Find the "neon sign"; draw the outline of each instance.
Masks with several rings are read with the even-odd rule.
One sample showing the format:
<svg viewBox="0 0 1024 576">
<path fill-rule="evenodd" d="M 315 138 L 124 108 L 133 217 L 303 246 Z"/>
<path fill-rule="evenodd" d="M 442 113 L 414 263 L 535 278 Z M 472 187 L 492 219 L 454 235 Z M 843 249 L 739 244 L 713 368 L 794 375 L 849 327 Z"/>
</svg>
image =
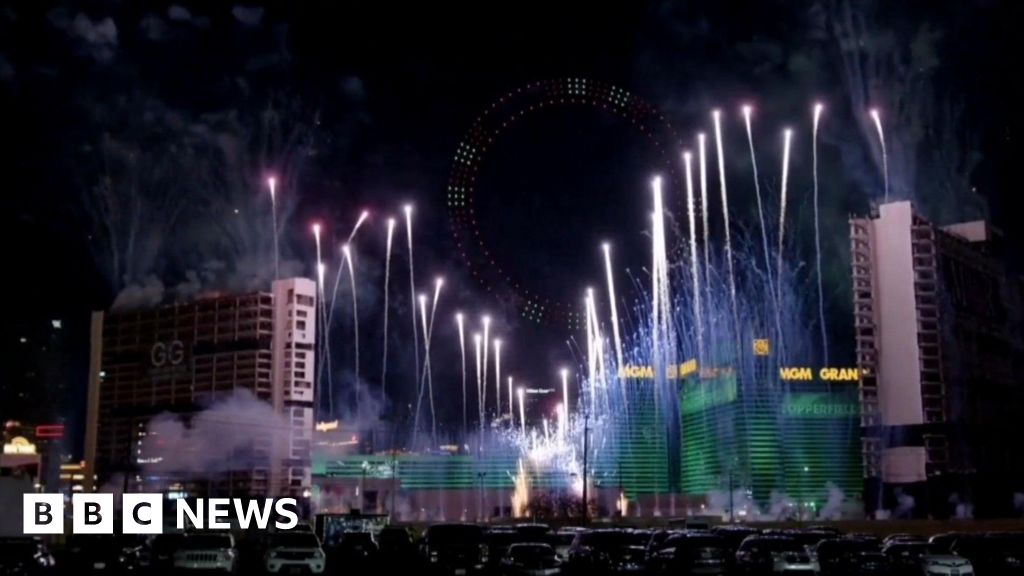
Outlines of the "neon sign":
<svg viewBox="0 0 1024 576">
<path fill-rule="evenodd" d="M 844 367 L 823 367 L 818 370 L 817 374 L 817 378 L 822 381 L 835 382 L 855 382 L 859 381 L 861 372 L 858 368 Z M 816 378 L 813 370 L 809 367 L 779 367 L 779 378 L 784 381 L 812 381 Z"/>
<path fill-rule="evenodd" d="M 14 455 L 33 455 L 37 453 L 36 446 L 25 438 L 20 436 L 18 436 L 11 439 L 9 443 L 4 444 L 3 449 L 3 454 Z"/>
</svg>

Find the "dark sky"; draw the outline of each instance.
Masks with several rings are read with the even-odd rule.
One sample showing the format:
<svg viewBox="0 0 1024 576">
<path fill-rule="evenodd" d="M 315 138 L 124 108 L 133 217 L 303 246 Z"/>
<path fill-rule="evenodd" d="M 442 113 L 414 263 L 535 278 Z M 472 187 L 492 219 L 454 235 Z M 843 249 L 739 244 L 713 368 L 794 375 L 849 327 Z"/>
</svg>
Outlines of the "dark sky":
<svg viewBox="0 0 1024 576">
<path fill-rule="evenodd" d="M 313 252 L 307 226 L 315 217 L 324 220 L 332 246 L 348 232 L 361 206 L 376 214 L 359 240 L 364 337 L 373 342 L 379 309 L 383 218 L 404 201 L 416 202 L 417 273 L 424 286 L 436 272 L 450 278 L 441 313 L 493 311 L 515 353 L 509 369 L 541 382 L 569 358 L 563 329 L 525 325 L 499 300 L 485 297 L 454 250 L 443 200 L 454 151 L 476 116 L 500 96 L 531 81 L 568 77 L 590 78 L 622 87 L 661 109 L 685 142 L 708 127 L 708 110 L 720 105 L 727 117 L 726 134 L 737 226 L 749 227 L 753 207 L 738 104 L 753 101 L 768 186 L 777 183 L 778 130 L 789 125 L 796 131 L 791 190 L 797 255 L 807 259 L 810 104 L 819 97 L 829 106 L 822 132 L 823 213 L 829 232 L 824 242 L 835 339 L 845 342 L 847 214 L 864 212 L 881 187 L 879 160 L 863 108 L 878 104 L 887 116 L 896 197 L 912 197 L 930 216 L 945 221 L 978 216 L 985 197 L 997 222 L 1007 224 L 1012 138 L 1019 121 L 1011 104 L 1019 101 L 1011 32 L 1022 20 L 1015 2 L 775 2 L 627 2 L 620 5 L 487 2 L 467 8 L 430 3 L 350 2 L 215 3 L 209 2 L 19 2 L 0 8 L 0 171 L 5 177 L 5 254 L 14 293 L 3 330 L 3 356 L 18 356 L 23 335 L 46 333 L 52 318 L 63 318 L 69 364 L 61 377 L 74 392 L 85 387 L 88 310 L 107 308 L 126 286 L 159 286 L 165 300 L 205 290 L 250 287 L 265 279 L 268 215 L 262 180 L 270 171 L 283 175 L 284 256 L 307 275 Z M 594 110 L 578 109 L 529 117 L 489 152 L 481 177 L 479 213 L 482 231 L 504 265 L 533 289 L 567 301 L 602 278 L 597 243 L 606 237 L 622 248 L 622 267 L 645 265 L 647 178 L 658 166 L 628 124 Z M 404 315 L 408 291 L 404 254 L 396 251 L 395 306 Z M 24 382 L 32 362 L 4 368 L 5 393 Z M 858 35 L 860 73 L 852 73 L 842 40 L 851 30 Z M 131 255 L 122 243 L 130 213 L 139 223 Z M 442 362 L 454 359 L 450 326 L 440 332 Z M 367 344 L 365 365 L 377 367 L 375 344 Z M 1020 232 L 1006 226 L 1009 245 L 1019 245 Z M 0 418 L 16 412 L 7 401 Z M 117 208 L 100 218 L 96 207 Z M 405 315 L 394 322 L 408 331 Z"/>
</svg>

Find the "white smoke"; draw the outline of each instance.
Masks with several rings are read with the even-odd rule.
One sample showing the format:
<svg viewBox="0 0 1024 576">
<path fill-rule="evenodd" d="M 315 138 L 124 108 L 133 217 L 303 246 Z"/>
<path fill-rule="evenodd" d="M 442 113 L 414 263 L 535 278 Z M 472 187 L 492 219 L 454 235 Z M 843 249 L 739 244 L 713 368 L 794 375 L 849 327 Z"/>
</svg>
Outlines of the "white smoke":
<svg viewBox="0 0 1024 576">
<path fill-rule="evenodd" d="M 893 512 L 893 516 L 896 518 L 909 518 L 911 515 L 916 504 L 915 498 L 909 494 L 899 493 L 897 496 L 897 508 Z"/>
<path fill-rule="evenodd" d="M 841 489 L 832 482 L 828 482 L 826 485 L 828 495 L 825 503 L 819 513 L 819 519 L 826 520 L 839 520 L 842 516 L 843 505 L 845 500 L 845 495 Z"/>
<path fill-rule="evenodd" d="M 1019 513 L 1024 514 L 1024 493 L 1020 492 L 1016 492 L 1013 496 L 1013 501 L 1014 509 Z"/>
<path fill-rule="evenodd" d="M 117 296 L 112 306 L 112 310 L 128 310 L 156 306 L 163 301 L 165 293 L 164 284 L 154 275 L 148 275 L 138 283 L 127 285 Z"/>
<path fill-rule="evenodd" d="M 773 519 L 778 520 L 782 520 L 791 518 L 796 507 L 796 503 L 784 492 L 777 490 L 773 490 L 770 494 L 770 501 L 769 516 Z"/>
<path fill-rule="evenodd" d="M 950 504 L 954 505 L 954 517 L 958 519 L 973 519 L 973 504 L 966 502 L 962 502 L 959 493 L 954 492 L 950 496 L 948 500 Z"/>
<path fill-rule="evenodd" d="M 140 449 L 146 471 L 174 473 L 192 477 L 235 469 L 244 469 L 265 463 L 269 454 L 280 453 L 290 437 L 290 426 L 284 417 L 273 410 L 271 405 L 258 399 L 247 390 L 240 389 L 187 420 L 178 415 L 166 413 L 157 416 L 150 421 Z"/>
</svg>

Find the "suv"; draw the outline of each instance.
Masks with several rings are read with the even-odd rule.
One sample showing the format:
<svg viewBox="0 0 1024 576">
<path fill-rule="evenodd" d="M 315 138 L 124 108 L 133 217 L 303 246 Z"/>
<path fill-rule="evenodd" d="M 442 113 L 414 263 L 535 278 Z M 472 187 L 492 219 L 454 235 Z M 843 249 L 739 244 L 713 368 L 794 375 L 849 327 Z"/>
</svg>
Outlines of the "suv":
<svg viewBox="0 0 1024 576">
<path fill-rule="evenodd" d="M 178 550 L 173 554 L 173 567 L 177 570 L 193 569 L 198 570 L 214 570 L 229 573 L 235 572 L 237 568 L 237 554 L 233 536 L 228 533 L 196 533 L 187 535 L 180 541 Z"/>
<path fill-rule="evenodd" d="M 265 554 L 264 565 L 267 572 L 273 574 L 283 572 L 287 573 L 300 570 L 314 574 L 320 574 L 324 572 L 326 559 L 319 540 L 315 534 L 308 532 L 284 532 L 271 535 L 268 540 Z"/>
<path fill-rule="evenodd" d="M 421 552 L 431 572 L 460 576 L 483 571 L 488 561 L 489 553 L 484 531 L 480 526 L 472 524 L 451 523 L 430 526 L 426 531 L 422 541 Z"/>
</svg>

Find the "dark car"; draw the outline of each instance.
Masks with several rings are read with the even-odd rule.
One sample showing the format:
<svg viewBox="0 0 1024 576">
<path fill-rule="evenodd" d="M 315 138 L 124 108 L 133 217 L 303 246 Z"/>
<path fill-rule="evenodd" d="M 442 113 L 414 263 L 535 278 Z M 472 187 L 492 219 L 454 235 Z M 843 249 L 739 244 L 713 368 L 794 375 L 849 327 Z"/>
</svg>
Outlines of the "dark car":
<svg viewBox="0 0 1024 576">
<path fill-rule="evenodd" d="M 936 552 L 945 553 L 951 553 L 952 548 L 955 543 L 964 534 L 957 532 L 950 532 L 933 535 L 928 541 L 928 542 Z"/>
<path fill-rule="evenodd" d="M 398 527 L 385 527 L 377 534 L 377 542 L 379 553 L 383 558 L 389 555 L 402 555 L 409 554 L 415 548 L 409 531 L 404 528 Z"/>
<path fill-rule="evenodd" d="M 0 576 L 34 576 L 52 573 L 55 563 L 54 558 L 41 540 L 30 537 L 14 537 L 12 538 L 0 538 Z"/>
<path fill-rule="evenodd" d="M 926 542 L 912 541 L 893 541 L 883 547 L 882 551 L 889 561 L 891 573 L 895 576 L 918 576 L 925 571 L 925 558 L 931 559 L 933 564 L 955 564 L 956 557 L 949 554 L 948 550 Z"/>
<path fill-rule="evenodd" d="M 330 571 L 336 570 L 340 567 L 362 567 L 371 565 L 378 552 L 378 546 L 371 533 L 367 532 L 344 532 L 337 536 L 331 541 L 327 542 L 324 546 L 327 558 L 327 566 Z"/>
<path fill-rule="evenodd" d="M 719 536 L 708 533 L 690 533 L 674 534 L 664 542 L 660 550 L 653 554 L 648 563 L 648 572 L 653 575 L 673 576 L 682 574 L 693 575 L 723 575 L 728 573 L 731 568 L 730 554 L 727 543 Z"/>
<path fill-rule="evenodd" d="M 820 573 L 825 576 L 853 576 L 863 574 L 877 574 L 889 572 L 889 559 L 882 554 L 880 549 L 875 542 L 853 538 L 831 538 L 820 541 L 815 548 L 815 553 L 819 566 Z"/>
<path fill-rule="evenodd" d="M 475 524 L 449 523 L 430 526 L 426 531 L 422 539 L 421 554 L 431 573 L 459 576 L 483 571 L 488 561 L 489 552 L 483 528 Z"/>
<path fill-rule="evenodd" d="M 505 576 L 558 576 L 561 572 L 562 561 L 557 555 L 553 547 L 546 543 L 517 543 L 510 546 L 501 562 L 501 573 Z"/>
<path fill-rule="evenodd" d="M 1012 535 L 1002 534 L 993 534 L 975 535 L 963 535 L 957 539 L 951 548 L 953 553 L 969 560 L 977 576 L 1014 576 L 1024 574 L 1024 547 L 1020 538 Z"/>
<path fill-rule="evenodd" d="M 796 574 L 803 573 L 812 574 L 818 571 L 818 564 L 810 555 L 805 544 L 791 537 L 778 535 L 770 536 L 750 536 L 742 542 L 736 553 L 735 560 L 736 571 L 740 574 L 771 574 L 775 573 Z"/>
<path fill-rule="evenodd" d="M 662 550 L 665 549 L 664 543 L 672 536 L 683 532 L 680 530 L 656 530 L 651 535 L 646 547 L 645 555 L 649 559 Z"/>
<path fill-rule="evenodd" d="M 143 543 L 138 537 L 130 536 L 94 534 L 95 535 L 71 535 L 67 540 L 61 560 L 62 572 L 78 574 L 101 572 L 110 573 L 128 571 L 129 567 L 136 569 L 141 567 L 133 564 L 142 560 L 134 553 Z"/>
<path fill-rule="evenodd" d="M 729 550 L 730 556 L 734 556 L 740 545 L 747 537 L 760 534 L 759 530 L 751 527 L 734 525 L 723 525 L 712 528 L 712 533 L 722 538 Z"/>
<path fill-rule="evenodd" d="M 615 529 L 606 529 L 578 533 L 569 551 L 567 562 L 568 571 L 577 574 L 592 574 L 596 573 L 611 574 L 636 573 L 642 572 L 646 565 L 646 547 L 650 537 L 650 532 L 637 530 Z"/>
<path fill-rule="evenodd" d="M 170 571 L 173 565 L 173 558 L 175 553 L 179 550 L 185 539 L 185 534 L 178 532 L 170 532 L 157 535 L 146 545 L 149 551 L 149 561 L 151 568 L 158 572 L 166 573 Z"/>
</svg>

